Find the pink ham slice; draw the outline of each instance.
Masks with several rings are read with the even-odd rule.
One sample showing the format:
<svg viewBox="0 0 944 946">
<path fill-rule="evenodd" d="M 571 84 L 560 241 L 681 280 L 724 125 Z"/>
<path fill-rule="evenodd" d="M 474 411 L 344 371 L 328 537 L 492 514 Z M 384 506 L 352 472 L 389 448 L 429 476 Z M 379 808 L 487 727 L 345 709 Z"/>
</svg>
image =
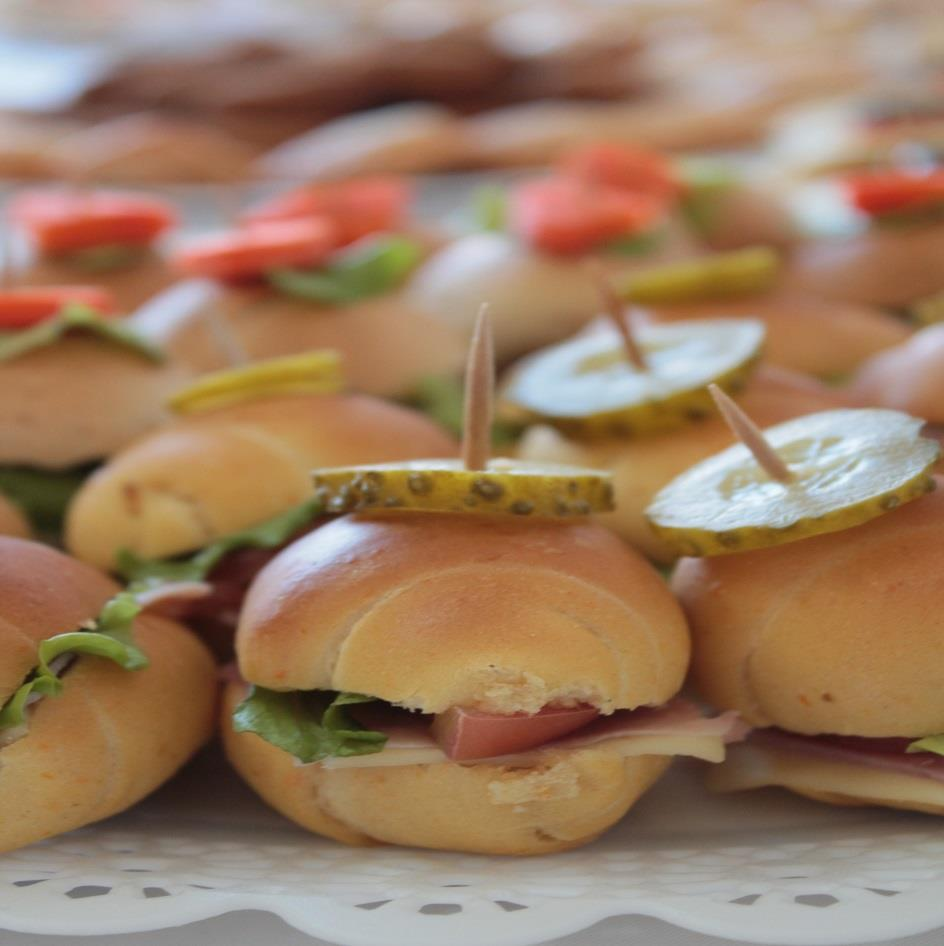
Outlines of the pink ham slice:
<svg viewBox="0 0 944 946">
<path fill-rule="evenodd" d="M 910 738 L 871 738 L 828 736 L 805 736 L 771 728 L 754 730 L 748 738 L 748 742 L 761 748 L 776 751 L 795 752 L 817 757 L 827 761 L 858 765 L 944 782 L 944 757 L 930 752 L 907 753 L 907 747 L 914 740 Z"/>
<path fill-rule="evenodd" d="M 572 726 L 564 735 L 561 730 L 553 735 L 528 741 L 526 748 L 581 748 L 608 740 L 634 736 L 714 736 L 728 743 L 742 740 L 750 729 L 732 711 L 712 718 L 703 717 L 697 705 L 679 696 L 660 707 L 646 707 L 634 710 L 620 710 L 608 716 L 599 716 L 595 710 L 580 707 L 579 712 L 590 714 L 578 728 Z M 386 749 L 416 749 L 429 748 L 436 745 L 429 717 L 378 702 L 349 707 L 350 715 L 366 728 L 386 734 L 388 738 Z M 521 747 L 507 750 L 494 742 L 483 747 L 486 755 L 450 757 L 457 761 L 499 757 L 523 751 Z M 503 717 L 518 721 L 517 725 L 531 725 L 535 719 L 542 728 L 546 723 L 538 715 Z M 487 719 L 503 719 L 481 713 Z"/>
</svg>

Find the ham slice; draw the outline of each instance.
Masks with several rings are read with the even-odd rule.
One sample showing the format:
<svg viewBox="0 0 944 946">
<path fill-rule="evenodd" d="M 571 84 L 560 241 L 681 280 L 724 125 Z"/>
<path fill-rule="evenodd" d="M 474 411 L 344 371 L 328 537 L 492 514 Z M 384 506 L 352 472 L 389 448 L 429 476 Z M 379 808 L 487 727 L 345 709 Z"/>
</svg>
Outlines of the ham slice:
<svg viewBox="0 0 944 946">
<path fill-rule="evenodd" d="M 915 740 L 911 738 L 871 738 L 828 736 L 807 736 L 770 728 L 754 730 L 748 738 L 747 743 L 771 751 L 800 753 L 833 762 L 851 764 L 944 782 L 944 756 L 927 752 L 907 753 L 907 746 Z"/>
</svg>

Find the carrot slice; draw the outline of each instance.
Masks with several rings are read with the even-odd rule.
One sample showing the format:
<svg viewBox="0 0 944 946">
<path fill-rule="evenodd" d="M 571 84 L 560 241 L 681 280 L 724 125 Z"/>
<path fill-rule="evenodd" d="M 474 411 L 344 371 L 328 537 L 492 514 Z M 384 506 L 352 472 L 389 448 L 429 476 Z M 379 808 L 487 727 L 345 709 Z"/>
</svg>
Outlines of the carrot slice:
<svg viewBox="0 0 944 946">
<path fill-rule="evenodd" d="M 271 270 L 286 267 L 315 265 L 323 261 L 336 245 L 335 231 L 330 221 L 323 218 L 269 221 L 238 230 L 225 232 L 201 238 L 179 252 L 175 261 L 178 268 L 186 274 L 208 277 L 226 281 L 256 278 Z"/>
<path fill-rule="evenodd" d="M 65 286 L 21 287 L 0 290 L 0 330 L 28 328 L 55 317 L 68 304 L 79 304 L 94 310 L 101 315 L 113 316 L 116 307 L 112 294 L 106 290 L 98 287 L 82 285 Z"/>
<path fill-rule="evenodd" d="M 873 172 L 847 178 L 843 183 L 852 205 L 867 214 L 874 215 L 919 209 L 944 201 L 944 167 L 925 173 L 910 173 L 902 171 Z"/>
<path fill-rule="evenodd" d="M 266 221 L 324 216 L 335 224 L 338 245 L 346 245 L 373 233 L 396 231 L 403 228 L 412 195 L 412 188 L 404 178 L 390 176 L 377 176 L 309 186 L 282 194 L 253 208 L 243 218 L 249 225 Z"/>
<path fill-rule="evenodd" d="M 557 164 L 561 172 L 588 183 L 648 194 L 670 201 L 678 197 L 683 188 L 670 160 L 660 153 L 640 147 L 610 142 L 601 142 L 576 149 L 565 154 Z"/>
<path fill-rule="evenodd" d="M 176 213 L 167 203 L 156 198 L 136 194 L 107 191 L 32 190 L 20 194 L 11 201 L 9 209 L 10 219 L 30 234 L 42 252 L 50 254 L 67 253 L 104 245 L 149 245 L 162 233 L 176 223 Z"/>
<path fill-rule="evenodd" d="M 547 252 L 559 254 L 576 254 L 589 251 L 616 238 L 634 235 L 647 229 L 664 213 L 665 203 L 651 195 L 604 187 L 592 186 L 570 178 L 551 177 L 522 184 L 512 193 L 510 203 L 510 226 L 513 232 L 536 248 Z"/>
</svg>

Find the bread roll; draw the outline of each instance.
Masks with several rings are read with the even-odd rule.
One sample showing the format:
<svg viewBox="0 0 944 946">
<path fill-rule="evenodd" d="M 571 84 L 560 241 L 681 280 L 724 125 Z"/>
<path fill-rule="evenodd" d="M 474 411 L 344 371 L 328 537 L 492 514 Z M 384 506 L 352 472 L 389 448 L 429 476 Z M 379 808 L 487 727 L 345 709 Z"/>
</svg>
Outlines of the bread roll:
<svg viewBox="0 0 944 946">
<path fill-rule="evenodd" d="M 181 365 L 171 360 L 155 364 L 136 354 L 101 339 L 75 335 L 0 364 L 0 464 L 31 465 L 49 469 L 60 469 L 107 457 L 166 418 L 165 401 L 191 374 Z"/>
<path fill-rule="evenodd" d="M 944 568 L 944 494 L 940 490 L 858 527 L 749 553 L 705 559 L 683 559 L 671 583 L 690 619 L 694 640 L 693 679 L 701 694 L 717 708 L 738 710 L 752 725 L 777 727 L 808 735 L 826 733 L 872 737 L 915 737 L 944 732 L 944 670 L 938 655 L 944 628 L 944 610 L 940 606 Z"/>
<path fill-rule="evenodd" d="M 717 416 L 675 430 L 634 439 L 579 442 L 567 438 L 547 426 L 531 427 L 518 446 L 518 456 L 527 460 L 570 464 L 606 470 L 613 475 L 616 510 L 600 517 L 600 521 L 614 530 L 640 551 L 656 561 L 670 562 L 675 556 L 651 531 L 644 517 L 644 511 L 659 490 L 690 466 L 730 445 L 734 439 L 725 423 Z M 770 367 L 760 368 L 738 398 L 739 403 L 762 428 L 797 416 L 843 405 L 843 399 L 840 393 L 806 377 Z"/>
<path fill-rule="evenodd" d="M 125 547 L 145 557 L 165 557 L 197 549 L 216 539 L 273 517 L 312 496 L 310 472 L 315 467 L 390 461 L 420 456 L 453 455 L 457 445 L 435 423 L 414 411 L 362 395 L 288 395 L 240 403 L 209 412 L 185 416 L 131 445 L 86 481 L 67 512 L 66 545 L 79 558 L 106 569 L 114 567 L 116 552 Z"/>
<path fill-rule="evenodd" d="M 650 566 L 606 531 L 591 523 L 534 521 L 429 513 L 343 516 L 288 547 L 260 573 L 245 604 L 236 640 L 241 672 L 253 682 L 268 688 L 353 690 L 432 714 L 458 705 L 501 714 L 534 713 L 549 703 L 593 703 L 605 712 L 664 702 L 676 693 L 684 678 L 688 649 L 686 629 L 675 601 Z M 534 854 L 563 850 L 588 842 L 619 819 L 668 766 L 668 756 L 625 758 L 611 745 L 543 751 L 539 762 L 514 767 L 492 763 L 403 764 L 395 767 L 342 769 L 296 765 L 294 758 L 251 733 L 233 733 L 231 714 L 244 689 L 235 683 L 229 689 L 223 723 L 224 742 L 234 766 L 272 806 L 307 828 L 352 845 L 380 842 L 483 853 Z"/>
<path fill-rule="evenodd" d="M 151 664 L 141 671 L 127 671 L 104 659 L 81 656 L 64 672 L 62 695 L 44 698 L 30 709 L 27 735 L 0 750 L 0 851 L 8 851 L 110 816 L 130 806 L 164 782 L 210 737 L 216 700 L 215 669 L 207 650 L 178 623 L 145 615 L 135 620 L 135 641 L 148 656 Z M 119 587 L 92 569 L 42 545 L 4 537 L 0 541 L 0 595 L 5 605 L 0 625 L 3 659 L 0 669 L 0 699 L 7 700 L 35 664 L 40 640 L 73 629 L 96 615 Z"/>
</svg>

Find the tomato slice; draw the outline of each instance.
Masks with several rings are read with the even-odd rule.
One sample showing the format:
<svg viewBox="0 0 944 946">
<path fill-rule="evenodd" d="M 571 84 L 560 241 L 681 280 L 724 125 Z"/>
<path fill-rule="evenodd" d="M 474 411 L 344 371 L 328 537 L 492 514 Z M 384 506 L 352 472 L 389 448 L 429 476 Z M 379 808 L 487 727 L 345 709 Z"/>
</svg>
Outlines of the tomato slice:
<svg viewBox="0 0 944 946">
<path fill-rule="evenodd" d="M 620 237 L 631 236 L 647 229 L 665 212 L 665 202 L 651 195 L 587 184 L 572 178 L 552 177 L 524 183 L 511 193 L 509 212 L 511 230 L 537 249 L 558 254 L 577 254 L 589 251 L 601 244 Z"/>
<path fill-rule="evenodd" d="M 178 221 L 176 213 L 166 202 L 149 196 L 121 192 L 77 190 L 32 190 L 23 192 L 12 200 L 9 207 L 10 219 L 30 234 L 42 252 L 50 254 L 68 253 L 105 245 L 123 245 L 146 246 Z"/>
<path fill-rule="evenodd" d="M 667 157 L 655 151 L 636 146 L 610 142 L 601 142 L 576 149 L 565 154 L 557 164 L 561 172 L 588 183 L 648 194 L 670 201 L 678 197 L 683 188 L 671 162 Z"/>
<path fill-rule="evenodd" d="M 0 290 L 0 330 L 28 328 L 55 317 L 69 303 L 85 305 L 102 315 L 112 316 L 116 310 L 115 302 L 111 293 L 99 287 L 82 285 L 65 286 L 19 287 Z"/>
<path fill-rule="evenodd" d="M 316 265 L 324 260 L 336 246 L 335 231 L 330 221 L 324 218 L 299 219 L 266 221 L 243 229 L 216 234 L 199 239 L 180 251 L 176 258 L 177 267 L 184 273 L 227 281 L 256 278 L 271 270 L 283 267 Z"/>
<path fill-rule="evenodd" d="M 323 216 L 331 220 L 336 229 L 338 245 L 346 245 L 373 233 L 398 231 L 404 227 L 412 195 L 412 188 L 406 179 L 392 176 L 377 176 L 308 186 L 282 194 L 251 209 L 243 218 L 249 224 L 268 221 Z"/>
<path fill-rule="evenodd" d="M 457 761 L 466 761 L 496 757 L 535 748 L 585 726 L 600 715 L 595 707 L 581 706 L 574 708 L 545 707 L 536 714 L 493 715 L 460 708 L 452 708 L 436 716 L 432 725 L 432 734 L 448 758 Z"/>
<path fill-rule="evenodd" d="M 873 172 L 849 177 L 843 183 L 851 204 L 865 213 L 871 215 L 919 209 L 944 201 L 944 168 L 939 168 L 927 173 L 910 173 L 902 171 Z"/>
</svg>

